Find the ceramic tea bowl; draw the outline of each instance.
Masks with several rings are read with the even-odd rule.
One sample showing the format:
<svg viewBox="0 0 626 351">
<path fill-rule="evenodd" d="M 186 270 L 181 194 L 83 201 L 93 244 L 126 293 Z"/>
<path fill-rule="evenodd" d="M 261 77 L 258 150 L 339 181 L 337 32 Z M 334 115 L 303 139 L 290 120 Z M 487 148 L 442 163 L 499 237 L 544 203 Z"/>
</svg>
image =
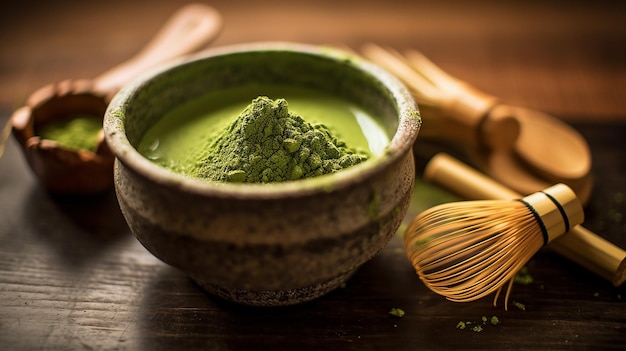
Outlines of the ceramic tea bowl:
<svg viewBox="0 0 626 351">
<path fill-rule="evenodd" d="M 338 287 L 388 243 L 403 220 L 411 197 L 415 174 L 412 146 L 422 123 L 417 108 L 409 92 L 396 78 L 374 65 L 331 48 L 292 43 L 253 43 L 214 48 L 151 72 L 129 84 L 113 99 L 106 112 L 104 126 L 106 140 L 116 159 L 114 171 L 116 192 L 121 209 L 130 228 L 140 242 L 155 256 L 187 274 L 209 293 L 241 304 L 267 306 L 291 305 L 315 299 Z M 210 92 L 252 82 L 259 86 L 274 83 L 318 89 L 346 99 L 370 111 L 389 136 L 390 141 L 383 154 L 336 173 L 295 181 L 260 184 L 239 184 L 211 182 L 184 176 L 157 165 L 138 152 L 137 146 L 145 132 L 172 108 Z"/>
</svg>

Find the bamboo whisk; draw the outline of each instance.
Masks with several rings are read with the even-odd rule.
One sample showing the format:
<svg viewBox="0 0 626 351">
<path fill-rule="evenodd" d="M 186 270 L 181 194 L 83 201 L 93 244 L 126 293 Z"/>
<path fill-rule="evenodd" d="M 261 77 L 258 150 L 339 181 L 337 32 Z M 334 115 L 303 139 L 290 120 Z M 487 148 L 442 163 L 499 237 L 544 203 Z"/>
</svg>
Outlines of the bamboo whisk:
<svg viewBox="0 0 626 351">
<path fill-rule="evenodd" d="M 407 229 L 404 238 L 405 250 L 419 277 L 429 289 L 456 302 L 474 301 L 495 291 L 494 306 L 504 284 L 509 283 L 505 299 L 506 308 L 512 282 L 515 275 L 540 248 L 582 222 L 584 217 L 582 205 L 570 188 L 562 184 L 558 184 L 518 200 L 499 200 L 463 201 L 439 205 L 425 211 L 413 219 Z"/>
</svg>

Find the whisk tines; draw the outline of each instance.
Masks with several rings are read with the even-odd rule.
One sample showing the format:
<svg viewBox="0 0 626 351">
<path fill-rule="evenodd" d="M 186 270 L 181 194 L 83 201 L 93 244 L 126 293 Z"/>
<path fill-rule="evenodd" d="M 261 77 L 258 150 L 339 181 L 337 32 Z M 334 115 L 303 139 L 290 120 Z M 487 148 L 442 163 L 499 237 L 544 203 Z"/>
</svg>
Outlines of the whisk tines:
<svg viewBox="0 0 626 351">
<path fill-rule="evenodd" d="M 561 183 L 519 200 L 502 201 L 498 200 L 466 201 L 440 205 L 423 212 L 410 223 L 404 236 L 406 252 L 419 277 L 429 289 L 455 302 L 466 302 L 475 300 L 495 292 L 494 306 L 505 284 L 509 282 L 505 298 L 505 309 L 508 308 L 508 301 L 514 276 L 541 247 L 557 237 L 569 231 L 569 227 L 581 223 L 583 218 L 582 206 L 571 189 Z"/>
</svg>

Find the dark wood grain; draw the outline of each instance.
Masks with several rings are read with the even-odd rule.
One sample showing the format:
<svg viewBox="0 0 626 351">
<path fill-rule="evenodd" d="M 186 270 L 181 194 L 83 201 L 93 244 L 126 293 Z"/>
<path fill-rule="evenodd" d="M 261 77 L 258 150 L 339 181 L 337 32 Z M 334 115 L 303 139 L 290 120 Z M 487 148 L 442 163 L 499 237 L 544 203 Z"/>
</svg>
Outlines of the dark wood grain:
<svg viewBox="0 0 626 351">
<path fill-rule="evenodd" d="M 310 303 L 284 308 L 254 308 L 239 306 L 209 296 L 184 275 L 153 257 L 132 237 L 117 206 L 113 191 L 92 199 L 71 200 L 49 196 L 36 181 L 12 139 L 0 163 L 0 350 L 72 349 L 103 350 L 239 349 L 362 350 L 507 350 L 623 350 L 626 344 L 626 287 L 617 287 L 544 248 L 527 264 L 535 282 L 514 287 L 511 299 L 525 304 L 525 311 L 513 306 L 504 312 L 502 299 L 495 308 L 490 298 L 463 304 L 451 303 L 423 287 L 402 251 L 401 239 L 396 237 L 342 288 Z M 261 40 L 288 40 L 357 46 L 370 41 L 399 48 L 418 48 L 449 72 L 505 100 L 550 112 L 569 122 L 585 136 L 592 147 L 595 188 L 586 210 L 585 226 L 622 247 L 626 247 L 626 55 L 626 13 L 624 5 L 589 2 L 414 2 L 404 1 L 240 2 L 211 1 L 224 15 L 225 27 L 215 45 Z M 27 95 L 43 84 L 68 78 L 94 77 L 133 55 L 182 1 L 44 1 L 24 0 L 6 7 L 0 14 L 0 121 L 3 125 Z M 453 197 L 418 181 L 409 219 L 420 210 Z M 496 314 L 502 323 L 486 326 L 481 333 L 456 328 L 458 321 L 479 321 Z M 387 312 L 396 306 L 407 313 L 398 319 Z"/>
</svg>

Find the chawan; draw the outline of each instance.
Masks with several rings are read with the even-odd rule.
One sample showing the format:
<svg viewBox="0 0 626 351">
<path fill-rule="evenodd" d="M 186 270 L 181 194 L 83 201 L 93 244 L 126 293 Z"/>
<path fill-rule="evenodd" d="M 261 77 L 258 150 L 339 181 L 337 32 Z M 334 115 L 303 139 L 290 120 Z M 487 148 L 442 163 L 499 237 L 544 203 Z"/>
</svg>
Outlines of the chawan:
<svg viewBox="0 0 626 351">
<path fill-rule="evenodd" d="M 149 73 L 125 87 L 113 100 L 107 111 L 104 126 L 107 143 L 116 157 L 115 186 L 120 206 L 131 230 L 145 247 L 159 259 L 183 271 L 210 293 L 238 303 L 267 306 L 290 305 L 314 299 L 338 287 L 388 243 L 404 218 L 411 197 L 415 173 L 412 147 L 422 123 L 417 108 L 408 90 L 387 72 L 365 61 L 331 48 L 291 43 L 254 43 L 215 48 Z M 294 181 L 262 184 L 236 184 L 211 182 L 184 176 L 155 164 L 136 150 L 142 136 L 165 114 L 177 106 L 206 94 L 250 83 L 260 87 L 259 96 L 265 83 L 317 89 L 348 100 L 370 111 L 391 139 L 382 153 L 362 163 L 333 174 Z"/>
</svg>

